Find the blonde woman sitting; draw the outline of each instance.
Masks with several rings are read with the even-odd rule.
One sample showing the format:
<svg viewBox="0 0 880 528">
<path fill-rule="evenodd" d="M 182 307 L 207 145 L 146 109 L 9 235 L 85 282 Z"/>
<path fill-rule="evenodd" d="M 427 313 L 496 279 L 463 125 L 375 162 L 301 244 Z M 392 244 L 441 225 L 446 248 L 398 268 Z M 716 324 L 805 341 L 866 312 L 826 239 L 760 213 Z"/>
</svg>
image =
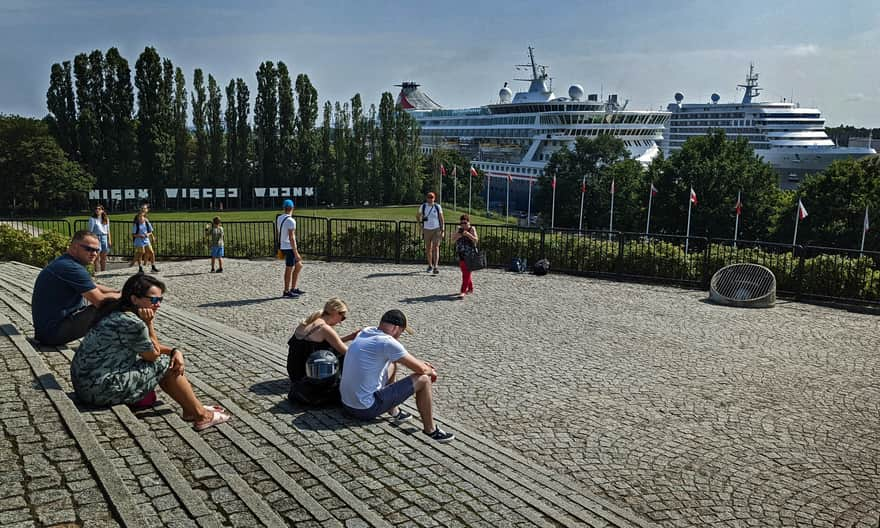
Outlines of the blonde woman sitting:
<svg viewBox="0 0 880 528">
<path fill-rule="evenodd" d="M 310 405 L 335 404 L 340 402 L 338 386 L 343 364 L 344 354 L 348 351 L 346 343 L 354 339 L 360 330 L 355 331 L 343 337 L 339 336 L 334 327 L 346 319 L 348 308 L 342 300 L 334 297 L 326 302 L 322 311 L 316 311 L 298 324 L 288 342 L 287 370 L 291 381 L 289 399 Z"/>
</svg>

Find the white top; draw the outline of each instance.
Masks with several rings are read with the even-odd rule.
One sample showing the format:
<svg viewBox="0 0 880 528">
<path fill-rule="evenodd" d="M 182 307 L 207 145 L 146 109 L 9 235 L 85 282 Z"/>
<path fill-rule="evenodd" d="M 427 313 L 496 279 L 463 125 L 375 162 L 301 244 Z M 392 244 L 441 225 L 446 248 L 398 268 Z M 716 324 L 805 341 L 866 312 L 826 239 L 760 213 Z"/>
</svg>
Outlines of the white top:
<svg viewBox="0 0 880 528">
<path fill-rule="evenodd" d="M 442 214 L 442 209 L 438 202 L 430 205 L 426 202 L 420 206 L 420 211 L 424 220 L 426 220 L 424 224 L 424 229 L 437 229 L 441 227 L 440 222 L 440 214 Z"/>
<path fill-rule="evenodd" d="M 384 386 L 387 380 L 387 369 L 390 364 L 403 358 L 407 353 L 404 347 L 394 338 L 375 327 L 369 327 L 362 330 L 350 345 L 345 356 L 345 361 L 339 388 L 342 402 L 349 407 L 359 409 L 366 409 L 371 407 L 375 400 L 373 394 Z"/>
<path fill-rule="evenodd" d="M 295 220 L 288 213 L 283 213 L 276 218 L 276 228 L 279 232 L 280 245 L 280 249 L 285 250 L 292 250 L 289 233 L 293 230 L 295 233 L 296 225 Z"/>
<path fill-rule="evenodd" d="M 109 228 L 109 224 L 103 224 L 100 218 L 89 217 L 89 231 L 96 235 L 108 235 Z"/>
</svg>

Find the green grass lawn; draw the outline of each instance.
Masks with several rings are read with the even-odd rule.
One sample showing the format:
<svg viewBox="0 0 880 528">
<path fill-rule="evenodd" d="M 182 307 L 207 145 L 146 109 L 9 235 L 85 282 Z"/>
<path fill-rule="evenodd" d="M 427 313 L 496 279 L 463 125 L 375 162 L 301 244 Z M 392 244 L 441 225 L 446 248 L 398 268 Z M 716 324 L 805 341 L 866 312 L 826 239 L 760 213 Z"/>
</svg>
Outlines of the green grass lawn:
<svg viewBox="0 0 880 528">
<path fill-rule="evenodd" d="M 413 205 L 367 208 L 297 208 L 294 212 L 295 216 L 310 216 L 326 218 L 405 221 L 414 221 L 419 205 Z M 210 222 L 214 216 L 219 216 L 223 222 L 273 221 L 281 210 L 246 210 L 203 212 L 165 212 L 157 210 L 150 212 L 149 218 L 154 221 L 201 221 Z M 471 216 L 473 224 L 492 225 L 505 225 L 504 218 L 496 216 L 487 219 L 484 211 L 475 211 Z M 468 212 L 466 208 L 455 210 L 450 206 L 443 206 L 446 223 L 456 223 L 460 214 Z M 131 222 L 135 212 L 115 213 L 110 216 L 111 222 Z M 87 218 L 86 214 L 63 217 L 70 222 Z M 508 224 L 515 224 L 515 218 L 510 218 Z"/>
</svg>

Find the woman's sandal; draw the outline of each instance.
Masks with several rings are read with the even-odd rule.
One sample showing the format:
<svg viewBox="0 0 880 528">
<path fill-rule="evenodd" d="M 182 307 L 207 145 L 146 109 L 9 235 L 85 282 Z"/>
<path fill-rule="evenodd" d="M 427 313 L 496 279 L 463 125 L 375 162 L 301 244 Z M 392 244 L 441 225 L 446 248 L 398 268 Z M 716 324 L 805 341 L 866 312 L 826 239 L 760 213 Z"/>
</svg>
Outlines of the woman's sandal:
<svg viewBox="0 0 880 528">
<path fill-rule="evenodd" d="M 228 414 L 228 412 L 222 407 L 218 405 L 204 405 L 203 407 L 205 411 L 216 413 L 214 412 Z M 195 422 L 197 419 L 187 418 L 183 418 L 184 421 L 189 422 Z"/>
<path fill-rule="evenodd" d="M 206 429 L 226 422 L 231 419 L 231 415 L 221 412 L 216 412 L 216 411 L 212 413 L 212 418 L 205 422 L 198 423 L 194 423 L 194 429 L 197 431 L 202 431 Z"/>
</svg>

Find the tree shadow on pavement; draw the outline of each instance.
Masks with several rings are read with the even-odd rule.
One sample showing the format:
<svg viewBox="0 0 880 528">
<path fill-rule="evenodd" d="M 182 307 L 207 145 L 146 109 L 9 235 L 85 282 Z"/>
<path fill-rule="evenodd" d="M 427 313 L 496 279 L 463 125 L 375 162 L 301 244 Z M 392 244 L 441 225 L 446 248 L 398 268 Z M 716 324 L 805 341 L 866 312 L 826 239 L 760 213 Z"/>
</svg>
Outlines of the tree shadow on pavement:
<svg viewBox="0 0 880 528">
<path fill-rule="evenodd" d="M 451 294 L 438 294 L 420 297 L 403 298 L 399 302 L 406 304 L 435 302 L 440 301 L 458 301 L 459 297 L 457 293 Z"/>
<path fill-rule="evenodd" d="M 268 302 L 276 299 L 280 299 L 280 296 L 269 297 L 252 299 L 245 299 L 226 301 L 219 301 L 201 304 L 197 307 L 233 307 L 250 305 Z"/>
<path fill-rule="evenodd" d="M 365 278 L 381 278 L 385 277 L 406 276 L 410 276 L 424 274 L 423 272 L 383 272 L 379 273 L 372 273 L 365 276 Z"/>
</svg>

